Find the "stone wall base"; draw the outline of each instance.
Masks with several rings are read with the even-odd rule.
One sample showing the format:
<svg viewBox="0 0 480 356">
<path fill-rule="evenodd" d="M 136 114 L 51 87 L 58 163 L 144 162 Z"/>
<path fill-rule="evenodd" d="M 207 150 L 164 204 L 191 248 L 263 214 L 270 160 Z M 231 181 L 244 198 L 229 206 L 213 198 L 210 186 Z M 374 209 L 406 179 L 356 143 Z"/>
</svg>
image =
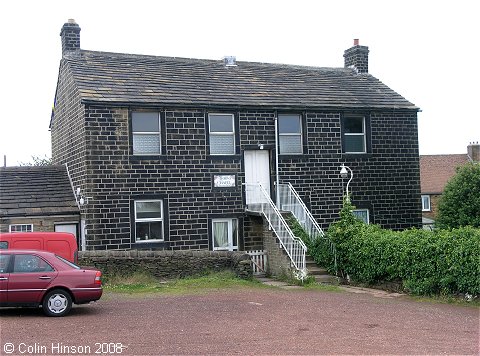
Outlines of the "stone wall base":
<svg viewBox="0 0 480 356">
<path fill-rule="evenodd" d="M 196 275 L 210 271 L 215 272 L 227 270 L 233 271 L 236 276 L 245 279 L 250 279 L 253 275 L 253 270 L 249 254 L 241 252 L 234 252 L 226 251 L 216 252 L 204 250 L 192 251 L 143 251 L 139 250 L 119 251 L 112 250 L 100 251 L 96 251 L 79 251 L 78 264 L 84 266 L 90 266 L 101 270 L 103 274 L 107 276 L 116 274 L 125 275 L 131 274 L 137 271 L 144 271 L 150 273 L 156 277 L 170 279 Z"/>
</svg>

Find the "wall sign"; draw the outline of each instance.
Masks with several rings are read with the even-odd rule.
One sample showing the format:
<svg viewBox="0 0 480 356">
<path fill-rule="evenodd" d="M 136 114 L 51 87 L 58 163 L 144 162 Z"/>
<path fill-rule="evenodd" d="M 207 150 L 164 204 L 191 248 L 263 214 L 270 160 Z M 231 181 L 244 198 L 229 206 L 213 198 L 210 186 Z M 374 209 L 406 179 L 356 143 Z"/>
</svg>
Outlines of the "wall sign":
<svg viewBox="0 0 480 356">
<path fill-rule="evenodd" d="M 236 186 L 236 177 L 233 173 L 228 175 L 214 175 L 213 178 L 213 182 L 214 188 L 232 188 Z"/>
</svg>

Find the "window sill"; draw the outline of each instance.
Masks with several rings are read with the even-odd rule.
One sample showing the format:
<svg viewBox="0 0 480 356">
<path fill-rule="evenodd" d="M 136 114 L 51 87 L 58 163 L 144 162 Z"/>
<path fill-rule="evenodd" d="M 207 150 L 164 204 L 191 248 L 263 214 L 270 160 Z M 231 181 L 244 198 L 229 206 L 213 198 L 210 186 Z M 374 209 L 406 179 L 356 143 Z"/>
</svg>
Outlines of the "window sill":
<svg viewBox="0 0 480 356">
<path fill-rule="evenodd" d="M 163 160 L 167 158 L 165 155 L 130 155 L 129 157 L 130 161 L 134 161 L 149 160 L 149 161 L 156 160 Z"/>
<path fill-rule="evenodd" d="M 171 245 L 167 242 L 163 241 L 156 240 L 158 241 L 147 241 L 143 240 L 145 241 L 138 241 L 132 244 L 132 248 L 137 249 L 169 249 Z"/>
<path fill-rule="evenodd" d="M 278 154 L 279 160 L 285 159 L 292 160 L 298 159 L 302 159 L 306 157 L 306 155 L 302 153 L 298 153 L 294 154 L 293 153 L 291 154 Z"/>
<path fill-rule="evenodd" d="M 371 153 L 342 153 L 342 157 L 346 158 L 355 159 L 364 159 L 373 157 L 373 154 Z"/>
<path fill-rule="evenodd" d="M 241 156 L 236 154 L 234 155 L 211 155 L 207 156 L 207 160 L 214 161 L 224 160 L 227 161 L 233 161 L 240 160 L 241 158 Z"/>
</svg>

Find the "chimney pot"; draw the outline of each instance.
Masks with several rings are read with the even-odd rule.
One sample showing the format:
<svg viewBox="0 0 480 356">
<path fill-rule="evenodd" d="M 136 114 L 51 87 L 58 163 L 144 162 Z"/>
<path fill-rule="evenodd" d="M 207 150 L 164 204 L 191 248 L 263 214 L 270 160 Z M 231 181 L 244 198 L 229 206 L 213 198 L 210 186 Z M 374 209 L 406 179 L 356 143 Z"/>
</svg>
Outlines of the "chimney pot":
<svg viewBox="0 0 480 356">
<path fill-rule="evenodd" d="M 358 46 L 359 44 L 359 39 L 354 39 L 354 46 Z"/>
</svg>

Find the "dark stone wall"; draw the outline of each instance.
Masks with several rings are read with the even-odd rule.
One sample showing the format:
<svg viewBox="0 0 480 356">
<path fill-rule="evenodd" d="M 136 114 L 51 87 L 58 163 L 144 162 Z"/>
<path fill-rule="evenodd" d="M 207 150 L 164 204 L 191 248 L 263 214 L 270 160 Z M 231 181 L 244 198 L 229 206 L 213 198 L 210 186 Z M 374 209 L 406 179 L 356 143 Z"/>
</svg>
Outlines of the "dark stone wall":
<svg viewBox="0 0 480 356">
<path fill-rule="evenodd" d="M 146 271 L 159 278 L 177 278 L 201 274 L 207 272 L 217 272 L 227 270 L 231 270 L 239 277 L 245 279 L 253 278 L 253 271 L 250 256 L 244 253 L 238 252 L 232 252 L 192 251 L 143 251 L 132 250 L 128 251 L 79 251 L 78 264 L 82 266 L 90 266 L 101 270 L 104 275 L 109 276 L 118 274 L 123 275 L 127 275 L 137 271 Z"/>
<path fill-rule="evenodd" d="M 82 103 L 77 91 L 75 84 L 71 78 L 68 66 L 63 59 L 60 63 L 60 65 L 53 117 L 50 124 L 52 151 L 52 164 L 66 164 L 74 189 L 80 188 L 83 196 L 88 190 L 87 184 L 86 157 L 87 143 L 85 125 L 85 107 Z M 80 207 L 81 213 L 85 214 L 85 207 Z"/>
<path fill-rule="evenodd" d="M 367 46 L 354 45 L 354 46 L 348 49 L 344 53 L 344 64 L 345 68 L 351 67 L 351 66 L 355 67 L 358 73 L 368 73 L 368 58 L 369 50 Z"/>
<path fill-rule="evenodd" d="M 165 242 L 142 246 L 155 249 L 184 250 L 211 249 L 211 219 L 221 217 L 238 218 L 240 223 L 241 248 L 256 249 L 262 245 L 257 218 L 245 215 L 243 190 L 244 174 L 243 150 L 258 149 L 259 142 L 270 152 L 272 188 L 275 181 L 275 110 L 229 109 L 215 109 L 210 112 L 234 113 L 237 121 L 236 156 L 209 156 L 207 116 L 208 111 L 203 109 L 161 108 L 164 134 L 163 154 L 155 157 L 137 157 L 132 155 L 128 113 L 134 108 L 98 106 L 83 107 L 72 93 L 71 83 L 61 81 L 59 88 L 63 103 L 55 115 L 52 137 L 55 163 L 67 163 L 75 186 L 79 185 L 89 201 L 81 210 L 86 220 L 87 250 L 143 248 L 132 238 L 133 220 L 133 200 L 146 198 L 165 199 Z M 342 154 L 342 111 L 334 112 L 303 112 L 304 122 L 304 155 L 279 156 L 280 181 L 291 182 L 324 229 L 338 217 L 346 182 L 339 177 L 340 166 L 343 162 L 354 170 L 354 178 L 350 185 L 352 201 L 357 207 L 370 209 L 371 221 L 387 228 L 402 229 L 421 225 L 421 213 L 417 127 L 416 112 L 387 111 L 369 112 L 369 153 L 360 155 Z M 236 174 L 236 188 L 219 190 L 213 187 L 212 180 L 213 174 Z"/>
</svg>

